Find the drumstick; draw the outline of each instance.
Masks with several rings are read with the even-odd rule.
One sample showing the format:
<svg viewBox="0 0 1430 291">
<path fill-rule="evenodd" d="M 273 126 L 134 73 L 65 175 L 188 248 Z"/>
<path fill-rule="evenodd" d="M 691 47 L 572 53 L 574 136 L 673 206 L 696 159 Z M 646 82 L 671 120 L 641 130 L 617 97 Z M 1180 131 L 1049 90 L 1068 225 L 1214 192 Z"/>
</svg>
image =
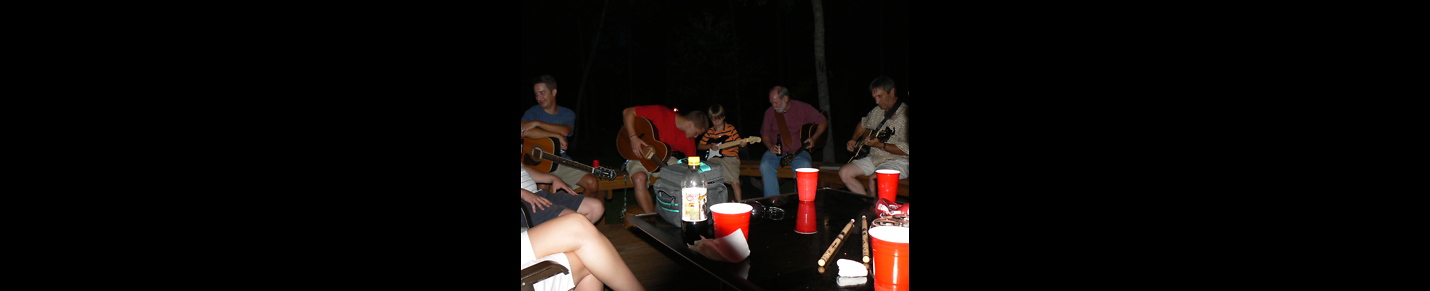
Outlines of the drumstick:
<svg viewBox="0 0 1430 291">
<path fill-rule="evenodd" d="M 868 227 L 867 220 L 866 216 L 861 216 L 861 236 L 863 240 L 863 262 L 867 264 L 872 260 L 869 255 L 868 240 L 868 233 L 867 235 Z"/>
<path fill-rule="evenodd" d="M 819 266 L 825 266 L 828 260 L 838 247 L 851 228 L 854 221 L 852 218 L 846 225 L 843 229 L 838 237 L 832 242 L 830 246 L 817 262 Z"/>
</svg>

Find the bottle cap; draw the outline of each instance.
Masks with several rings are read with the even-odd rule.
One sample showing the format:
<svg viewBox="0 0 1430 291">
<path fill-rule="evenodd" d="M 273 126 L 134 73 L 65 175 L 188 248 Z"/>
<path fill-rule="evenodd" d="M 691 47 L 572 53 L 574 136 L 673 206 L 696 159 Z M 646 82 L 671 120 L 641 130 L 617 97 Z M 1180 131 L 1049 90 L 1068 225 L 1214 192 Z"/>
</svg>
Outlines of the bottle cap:
<svg viewBox="0 0 1430 291">
<path fill-rule="evenodd" d="M 688 165 L 695 166 L 701 165 L 700 164 L 700 158 L 697 156 L 690 156 L 692 157 L 688 157 Z"/>
</svg>

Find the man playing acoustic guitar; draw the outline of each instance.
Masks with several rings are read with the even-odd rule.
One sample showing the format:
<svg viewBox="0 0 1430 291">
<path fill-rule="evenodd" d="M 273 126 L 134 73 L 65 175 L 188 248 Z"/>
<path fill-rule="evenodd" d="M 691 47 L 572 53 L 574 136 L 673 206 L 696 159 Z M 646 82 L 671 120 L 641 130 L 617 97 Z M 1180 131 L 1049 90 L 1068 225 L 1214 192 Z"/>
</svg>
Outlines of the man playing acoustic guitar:
<svg viewBox="0 0 1430 291">
<path fill-rule="evenodd" d="M 699 110 L 694 110 L 682 115 L 678 114 L 670 108 L 662 105 L 645 105 L 625 108 L 622 113 L 623 127 L 618 136 L 618 148 L 627 159 L 625 170 L 635 185 L 635 195 L 643 213 L 655 212 L 654 200 L 648 188 L 649 177 L 659 177 L 659 172 L 651 173 L 661 166 L 675 164 L 679 159 L 672 156 L 672 152 L 680 152 L 681 158 L 697 154 L 694 138 L 704 133 L 709 123 L 708 118 L 705 113 Z M 649 155 L 654 152 L 659 154 Z"/>
<path fill-rule="evenodd" d="M 561 150 L 551 149 L 552 153 L 566 159 L 572 159 L 565 152 L 568 147 L 568 139 L 574 135 L 576 114 L 573 110 L 556 104 L 557 87 L 556 80 L 549 75 L 542 75 L 533 82 L 533 90 L 537 104 L 526 110 L 521 118 L 522 137 L 534 139 L 545 138 L 557 138 L 561 144 L 556 145 Z M 574 185 L 584 188 L 583 192 L 590 196 L 597 192 L 598 183 L 597 178 L 588 172 L 570 167 L 563 167 L 557 166 L 550 174 L 560 177 L 562 181 L 569 185 Z"/>
<path fill-rule="evenodd" d="M 868 195 L 875 193 L 874 172 L 879 169 L 891 169 L 900 171 L 899 179 L 904 180 L 909 178 L 907 114 L 908 105 L 900 101 L 896 94 L 895 82 L 890 78 L 881 75 L 870 84 L 870 91 L 876 105 L 861 121 L 854 131 L 854 135 L 846 144 L 846 150 L 856 153 L 855 159 L 841 167 L 838 175 L 851 192 Z M 856 177 L 860 175 L 866 175 L 870 178 L 868 191 L 866 194 L 864 186 Z M 859 153 L 867 151 L 867 157 L 858 157 Z M 885 114 L 892 109 L 893 114 Z M 888 137 L 879 137 L 885 133 Z M 876 130 L 880 134 L 873 134 Z"/>
<path fill-rule="evenodd" d="M 810 104 L 790 98 L 788 88 L 776 85 L 768 92 L 768 98 L 772 106 L 765 111 L 760 133 L 764 137 L 763 142 L 768 150 L 761 158 L 760 169 L 764 196 L 780 195 L 777 170 L 782 166 L 781 159 L 790 154 L 795 155 L 789 165 L 794 169 L 812 167 L 811 156 L 808 149 L 812 149 L 825 132 L 827 121 L 823 114 Z M 817 124 L 811 136 L 803 138 L 801 128 L 806 124 Z"/>
</svg>

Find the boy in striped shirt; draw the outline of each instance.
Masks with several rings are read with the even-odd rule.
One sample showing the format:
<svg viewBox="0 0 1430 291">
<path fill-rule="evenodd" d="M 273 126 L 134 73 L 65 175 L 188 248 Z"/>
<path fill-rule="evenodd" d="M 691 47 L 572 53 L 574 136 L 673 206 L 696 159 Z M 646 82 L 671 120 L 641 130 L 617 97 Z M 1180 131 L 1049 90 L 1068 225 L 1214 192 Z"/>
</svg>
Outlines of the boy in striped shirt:
<svg viewBox="0 0 1430 291">
<path fill-rule="evenodd" d="M 697 145 L 697 150 L 709 150 L 705 161 L 722 165 L 725 181 L 731 184 L 736 201 L 742 200 L 741 188 L 738 177 L 740 162 L 738 153 L 740 148 L 748 144 L 740 140 L 740 145 L 723 149 L 717 147 L 724 143 L 739 140 L 740 136 L 734 126 L 725 122 L 725 112 L 721 105 L 717 104 L 709 107 L 707 111 L 712 122 L 712 127 L 706 130 Z"/>
</svg>

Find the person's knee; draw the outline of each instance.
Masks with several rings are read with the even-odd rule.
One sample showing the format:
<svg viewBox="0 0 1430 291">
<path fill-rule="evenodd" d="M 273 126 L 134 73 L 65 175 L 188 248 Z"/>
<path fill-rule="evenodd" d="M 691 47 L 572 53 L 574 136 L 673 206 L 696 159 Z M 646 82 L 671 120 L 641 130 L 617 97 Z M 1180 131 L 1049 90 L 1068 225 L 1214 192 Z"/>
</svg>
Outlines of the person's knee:
<svg viewBox="0 0 1430 291">
<path fill-rule="evenodd" d="M 582 184 L 582 186 L 591 190 L 595 190 L 598 185 L 598 180 L 593 176 L 589 175 L 585 175 L 577 184 Z"/>
<path fill-rule="evenodd" d="M 600 213 L 604 211 L 604 204 L 597 199 L 588 197 L 583 200 L 583 209 L 589 208 L 590 213 Z"/>
<path fill-rule="evenodd" d="M 599 232 L 594 227 L 588 219 L 583 215 L 561 215 L 554 219 L 550 220 L 545 223 L 553 223 L 562 229 L 567 233 L 572 234 L 576 237 L 581 237 L 581 235 L 589 235 L 589 233 L 594 233 L 599 236 Z"/>
</svg>

